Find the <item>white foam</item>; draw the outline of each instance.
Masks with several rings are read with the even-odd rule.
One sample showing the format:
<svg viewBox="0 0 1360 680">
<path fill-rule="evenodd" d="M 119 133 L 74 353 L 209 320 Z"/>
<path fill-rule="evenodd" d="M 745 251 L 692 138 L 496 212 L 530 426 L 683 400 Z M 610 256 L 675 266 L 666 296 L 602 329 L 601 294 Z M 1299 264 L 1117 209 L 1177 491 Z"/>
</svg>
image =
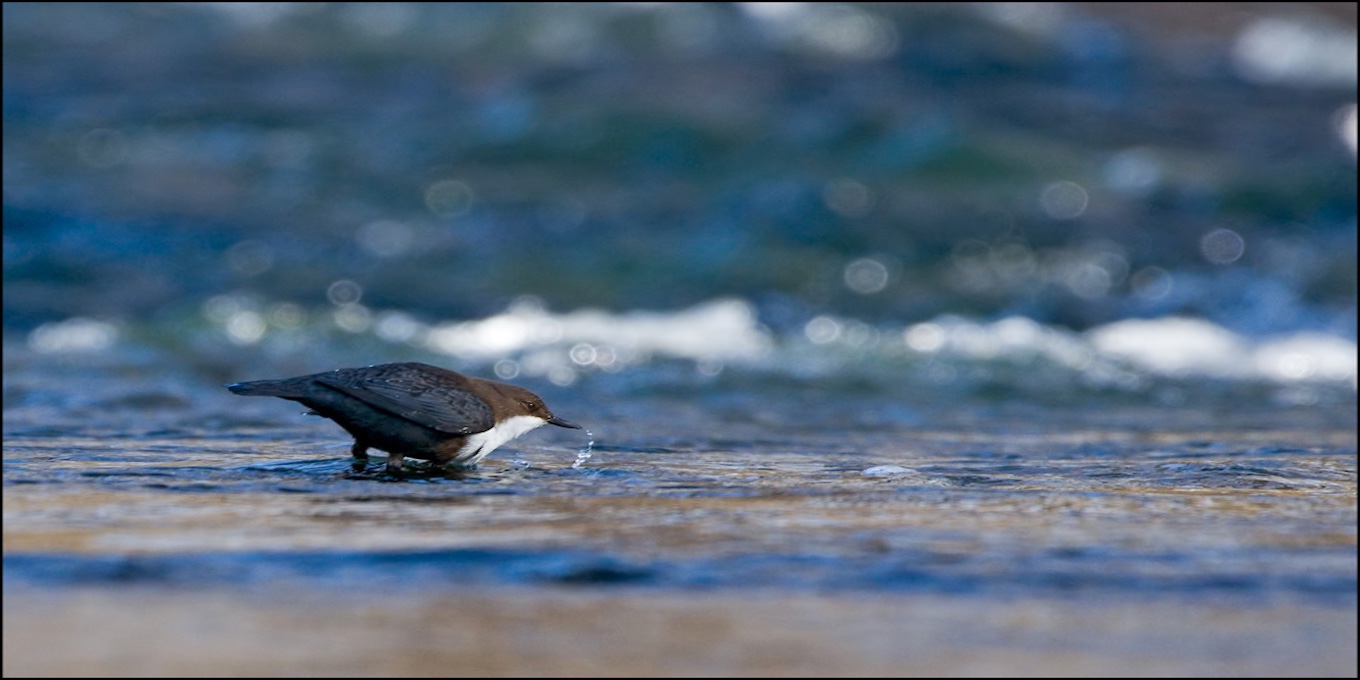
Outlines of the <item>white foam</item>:
<svg viewBox="0 0 1360 680">
<path fill-rule="evenodd" d="M 586 309 L 555 315 L 534 302 L 520 302 L 502 313 L 482 320 L 444 324 L 432 328 L 426 340 L 430 348 L 443 353 L 470 358 L 488 358 L 560 345 L 577 349 L 577 365 L 583 355 L 610 362 L 632 363 L 646 360 L 656 355 L 703 360 L 725 361 L 754 359 L 769 351 L 772 345 L 768 332 L 760 327 L 750 304 L 738 299 L 718 299 L 675 312 L 636 311 L 618 314 L 596 309 Z M 609 351 L 596 351 L 596 346 Z"/>
<path fill-rule="evenodd" d="M 1245 377 L 1250 369 L 1250 362 L 1244 361 L 1250 348 L 1243 339 L 1230 331 L 1205 320 L 1176 317 L 1155 319 L 1129 319 L 1094 328 L 1084 334 L 1098 352 L 1129 362 L 1157 374 L 1175 376 L 1192 375 L 1206 375 L 1218 377 Z"/>
<path fill-rule="evenodd" d="M 1349 382 L 1354 388 L 1357 375 L 1357 343 L 1346 339 L 1318 333 L 1302 332 L 1254 340 L 1243 337 L 1205 320 L 1169 317 L 1158 319 L 1120 321 L 1093 329 L 1086 334 L 1097 350 L 1157 374 L 1179 377 L 1196 376 L 1260 379 L 1276 382 L 1321 381 Z"/>
<path fill-rule="evenodd" d="M 617 371 L 667 358 L 692 359 L 705 375 L 717 375 L 727 364 L 808 375 L 836 372 L 850 363 L 894 362 L 905 356 L 928 361 L 932 371 L 950 373 L 965 366 L 1000 362 L 1013 368 L 1034 365 L 1034 370 L 1066 370 L 1089 384 L 1118 385 L 1138 389 L 1142 376 L 1260 380 L 1291 385 L 1315 382 L 1357 383 L 1356 342 L 1347 338 L 1315 332 L 1250 338 L 1203 319 L 1183 317 L 1121 320 L 1080 333 L 1017 316 L 984 323 L 949 315 L 905 326 L 875 325 L 851 318 L 823 314 L 778 338 L 758 322 L 752 304 L 738 299 L 718 299 L 673 312 L 641 311 L 614 313 L 592 308 L 554 314 L 532 299 L 519 301 L 502 313 L 484 319 L 436 325 L 424 336 L 430 349 L 472 361 L 499 362 L 497 371 L 546 377 L 557 385 L 571 385 L 583 371 Z"/>
</svg>

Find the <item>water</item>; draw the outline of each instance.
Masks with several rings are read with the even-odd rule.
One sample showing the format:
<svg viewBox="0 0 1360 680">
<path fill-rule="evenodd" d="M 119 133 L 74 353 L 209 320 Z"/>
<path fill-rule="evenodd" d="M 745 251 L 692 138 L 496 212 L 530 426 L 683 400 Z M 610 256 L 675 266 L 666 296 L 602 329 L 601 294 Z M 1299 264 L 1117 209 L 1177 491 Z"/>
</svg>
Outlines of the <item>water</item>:
<svg viewBox="0 0 1360 680">
<path fill-rule="evenodd" d="M 582 366 L 568 385 L 521 376 L 558 413 L 589 428 L 583 433 L 542 427 L 501 448 L 472 471 L 421 470 L 402 478 L 351 472 L 347 434 L 283 401 L 236 399 L 211 378 L 127 351 L 57 355 L 15 346 L 6 350 L 5 540 L 6 639 L 21 642 L 107 622 L 94 637 L 109 645 L 144 626 L 201 627 L 183 608 L 214 612 L 210 639 L 173 638 L 173 651 L 114 666 L 129 671 L 167 671 L 204 658 L 225 672 L 249 670 L 258 634 L 290 641 L 281 668 L 323 669 L 333 653 L 375 673 L 426 667 L 447 653 L 410 637 L 415 620 L 462 621 L 519 630 L 528 638 L 481 638 L 495 673 L 528 672 L 560 646 L 601 653 L 591 671 L 629 667 L 680 672 L 696 668 L 676 650 L 707 639 L 707 627 L 754 627 L 775 640 L 802 641 L 797 664 L 733 649 L 711 668 L 727 671 L 830 670 L 825 659 L 841 659 L 849 669 L 901 673 L 922 657 L 944 669 L 999 668 L 1017 657 L 1031 670 L 1111 672 L 1137 658 L 1154 657 L 1165 672 L 1292 671 L 1343 674 L 1354 664 L 1356 413 L 1350 383 L 1263 381 L 1259 374 L 1174 379 L 1122 363 L 1156 392 L 1149 395 L 1093 380 L 1047 375 L 1044 401 L 1012 398 L 1036 393 L 1010 357 L 953 359 L 955 375 L 991 372 L 929 391 L 910 361 L 862 371 L 863 358 L 836 359 L 849 369 L 808 371 L 802 341 L 773 340 L 767 355 L 725 360 L 721 371 L 659 355 L 619 372 Z M 300 613 L 357 622 L 330 635 L 387 638 L 398 652 L 360 661 L 361 651 L 300 637 L 293 620 Z M 87 646 L 57 667 L 24 653 L 7 654 L 7 671 L 78 670 L 102 657 Z M 651 656 L 645 665 L 609 654 L 618 639 Z M 534 351 L 572 361 L 573 339 Z M 1252 651 L 1225 663 L 1212 651 L 1225 645 Z M 639 626 L 677 636 L 660 647 Z M 607 611 L 643 611 L 622 627 Z M 1311 389 L 1308 404 L 1288 396 Z"/>
<path fill-rule="evenodd" d="M 579 468 L 589 461 L 592 455 L 595 442 L 593 433 L 589 429 L 585 429 L 584 432 L 587 438 L 587 442 L 577 453 L 576 458 L 572 464 L 572 468 Z"/>
<path fill-rule="evenodd" d="M 1354 17 L 1332 7 L 1286 18 L 1265 7 L 1141 6 L 1133 23 L 1114 5 L 862 4 L 409 4 L 4 4 L 4 675 L 619 675 L 1162 675 L 1356 676 L 1356 213 Z M 396 361 L 421 361 L 526 386 L 584 432 L 542 427 L 498 449 L 475 470 L 352 471 L 347 434 L 289 402 L 233 397 L 222 384 Z"/>
<path fill-rule="evenodd" d="M 1134 433 L 1098 428 L 1049 434 L 967 433 L 889 427 L 835 442 L 809 433 L 772 438 L 740 427 L 723 427 L 687 441 L 644 435 L 656 422 L 616 427 L 616 444 L 599 446 L 608 455 L 588 467 L 576 465 L 562 447 L 535 448 L 529 468 L 495 461 L 471 473 L 417 474 L 402 482 L 350 475 L 348 457 L 330 455 L 311 437 L 254 443 L 225 432 L 210 436 L 11 437 L 7 443 L 7 585 L 147 583 L 212 587 L 293 583 L 322 588 L 352 582 L 423 588 L 476 584 L 537 585 L 626 582 L 665 590 L 718 587 L 822 591 L 964 593 L 990 598 L 1042 594 L 1055 597 L 1284 600 L 1329 604 L 1353 599 L 1354 441 L 1349 433 L 1268 430 L 1230 436 L 1201 432 Z"/>
</svg>

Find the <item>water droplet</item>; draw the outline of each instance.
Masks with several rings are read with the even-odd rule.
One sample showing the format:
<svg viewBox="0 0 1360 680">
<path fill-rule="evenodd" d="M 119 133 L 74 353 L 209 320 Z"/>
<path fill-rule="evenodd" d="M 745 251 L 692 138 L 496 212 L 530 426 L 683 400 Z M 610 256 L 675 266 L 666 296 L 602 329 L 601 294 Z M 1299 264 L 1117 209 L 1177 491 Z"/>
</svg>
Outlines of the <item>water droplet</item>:
<svg viewBox="0 0 1360 680">
<path fill-rule="evenodd" d="M 579 468 L 590 459 L 593 450 L 594 438 L 593 433 L 586 428 L 585 433 L 587 435 L 588 441 L 578 452 L 575 460 L 571 466 L 573 468 Z"/>
</svg>

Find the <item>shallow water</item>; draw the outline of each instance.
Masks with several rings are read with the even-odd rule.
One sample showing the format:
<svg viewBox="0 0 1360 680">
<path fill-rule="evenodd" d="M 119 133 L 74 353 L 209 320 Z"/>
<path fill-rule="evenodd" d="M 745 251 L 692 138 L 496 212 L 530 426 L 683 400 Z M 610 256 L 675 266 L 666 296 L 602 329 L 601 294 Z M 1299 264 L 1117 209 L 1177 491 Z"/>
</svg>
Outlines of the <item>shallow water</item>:
<svg viewBox="0 0 1360 680">
<path fill-rule="evenodd" d="M 144 570 L 173 582 L 226 579 L 246 583 L 277 578 L 337 578 L 358 570 L 458 573 L 440 583 L 622 581 L 659 587 L 736 586 L 1000 593 L 1092 591 L 1106 595 L 1184 592 L 1198 596 L 1245 593 L 1258 597 L 1345 597 L 1354 591 L 1355 439 L 1347 432 L 1165 433 L 1139 435 L 1105 430 L 1024 436 L 908 431 L 860 434 L 846 450 L 807 437 L 770 441 L 720 437 L 683 446 L 599 445 L 591 463 L 578 469 L 560 445 L 495 457 L 471 472 L 417 473 L 399 481 L 374 472 L 354 475 L 348 457 L 325 456 L 312 441 L 245 444 L 237 438 L 9 438 L 5 449 L 7 579 L 97 581 L 115 572 Z M 404 551 L 400 558 L 375 557 L 370 551 Z"/>
<path fill-rule="evenodd" d="M 338 428 L 280 401 L 206 397 L 174 426 L 160 409 L 136 427 L 37 426 L 10 418 L 5 431 L 5 674 L 269 672 L 439 673 L 451 664 L 497 674 L 1107 673 L 1190 674 L 1249 673 L 1345 675 L 1355 670 L 1356 550 L 1356 439 L 1352 416 L 1341 408 L 1228 414 L 1180 409 L 1163 413 L 1145 408 L 984 407 L 912 411 L 895 423 L 880 414 L 840 429 L 825 423 L 878 399 L 839 393 L 830 412 L 799 419 L 805 397 L 772 391 L 692 402 L 661 395 L 619 403 L 585 385 L 548 399 L 557 411 L 594 428 L 592 456 L 576 467 L 586 433 L 542 428 L 499 450 L 472 472 L 416 472 L 403 479 L 351 471 L 347 439 Z M 54 659 L 37 640 L 56 640 L 76 652 Z M 162 644 L 137 642 L 153 630 Z"/>
</svg>

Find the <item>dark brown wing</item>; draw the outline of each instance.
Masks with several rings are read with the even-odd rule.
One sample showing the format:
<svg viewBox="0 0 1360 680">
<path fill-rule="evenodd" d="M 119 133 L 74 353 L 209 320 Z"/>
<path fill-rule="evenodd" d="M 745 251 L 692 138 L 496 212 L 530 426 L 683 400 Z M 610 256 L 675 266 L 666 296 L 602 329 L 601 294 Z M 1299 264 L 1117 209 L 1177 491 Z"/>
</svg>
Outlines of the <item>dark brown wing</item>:
<svg viewBox="0 0 1360 680">
<path fill-rule="evenodd" d="M 495 424 L 493 413 L 489 405 L 464 388 L 467 381 L 457 374 L 421 364 L 407 363 L 375 366 L 359 369 L 342 369 L 315 376 L 316 382 L 415 423 L 443 432 L 454 434 L 470 434 L 486 431 Z"/>
</svg>

